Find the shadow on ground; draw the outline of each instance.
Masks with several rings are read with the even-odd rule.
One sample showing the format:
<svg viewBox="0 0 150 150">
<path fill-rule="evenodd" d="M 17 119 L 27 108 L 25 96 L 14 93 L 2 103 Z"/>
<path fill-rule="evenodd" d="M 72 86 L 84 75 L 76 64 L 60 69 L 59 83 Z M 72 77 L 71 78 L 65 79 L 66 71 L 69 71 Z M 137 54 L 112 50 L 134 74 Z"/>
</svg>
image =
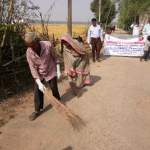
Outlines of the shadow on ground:
<svg viewBox="0 0 150 150">
<path fill-rule="evenodd" d="M 81 97 L 85 92 L 89 91 L 88 90 L 84 88 L 84 87 L 89 86 L 93 86 L 95 83 L 100 82 L 98 81 L 102 79 L 100 78 L 102 77 L 98 76 L 91 75 L 92 81 L 92 83 L 88 85 L 87 86 L 86 84 L 83 88 L 79 89 L 79 90 L 81 94 Z M 72 90 L 71 90 L 69 91 L 68 91 L 61 96 L 61 100 L 66 103 L 67 102 L 71 100 L 75 97 L 76 97 L 76 96 Z M 51 109 L 52 107 L 52 105 L 50 104 L 48 105 L 41 111 L 41 115 L 45 113 Z M 67 80 L 67 78 L 64 79 Z"/>
<path fill-rule="evenodd" d="M 73 150 L 73 147 L 69 146 L 66 148 L 61 150 Z"/>
<path fill-rule="evenodd" d="M 103 61 L 104 61 L 110 58 L 112 56 L 108 55 L 105 55 L 101 54 L 100 60 Z"/>
<path fill-rule="evenodd" d="M 52 107 L 52 105 L 50 104 L 48 105 L 41 111 L 41 115 L 45 113 L 51 109 Z"/>
<path fill-rule="evenodd" d="M 81 94 L 81 97 L 85 92 L 89 91 L 88 90 L 84 88 L 84 87 L 89 86 L 92 86 L 100 80 L 102 79 L 100 78 L 102 77 L 98 76 L 91 75 L 92 81 L 92 83 L 88 85 L 87 86 L 86 84 L 83 88 L 79 89 L 79 90 Z M 75 97 L 77 96 L 72 92 L 74 91 L 71 90 L 69 91 L 68 91 L 61 96 L 61 98 L 63 102 L 67 102 L 71 100 Z"/>
</svg>

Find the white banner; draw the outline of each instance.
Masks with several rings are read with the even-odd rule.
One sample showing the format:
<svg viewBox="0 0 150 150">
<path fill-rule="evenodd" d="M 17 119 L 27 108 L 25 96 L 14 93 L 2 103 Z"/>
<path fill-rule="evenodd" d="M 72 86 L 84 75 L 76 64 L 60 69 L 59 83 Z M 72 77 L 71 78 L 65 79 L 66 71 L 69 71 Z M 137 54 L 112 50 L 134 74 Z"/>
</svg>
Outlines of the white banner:
<svg viewBox="0 0 150 150">
<path fill-rule="evenodd" d="M 122 56 L 141 56 L 145 53 L 143 51 L 144 45 L 147 39 L 147 35 L 143 35 L 135 37 L 131 36 L 125 37 L 121 37 L 113 36 L 106 34 L 108 35 L 105 35 L 104 51 L 104 55 Z"/>
</svg>

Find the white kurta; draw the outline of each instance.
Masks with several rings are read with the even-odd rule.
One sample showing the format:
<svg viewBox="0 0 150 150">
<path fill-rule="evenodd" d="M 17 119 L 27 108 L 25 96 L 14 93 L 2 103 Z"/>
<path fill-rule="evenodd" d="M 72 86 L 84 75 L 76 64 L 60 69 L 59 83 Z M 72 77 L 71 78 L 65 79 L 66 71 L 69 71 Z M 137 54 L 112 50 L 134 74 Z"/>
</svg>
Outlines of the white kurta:
<svg viewBox="0 0 150 150">
<path fill-rule="evenodd" d="M 129 27 L 133 28 L 133 36 L 138 36 L 139 34 L 139 32 L 138 25 L 135 25 L 133 24 Z"/>
</svg>

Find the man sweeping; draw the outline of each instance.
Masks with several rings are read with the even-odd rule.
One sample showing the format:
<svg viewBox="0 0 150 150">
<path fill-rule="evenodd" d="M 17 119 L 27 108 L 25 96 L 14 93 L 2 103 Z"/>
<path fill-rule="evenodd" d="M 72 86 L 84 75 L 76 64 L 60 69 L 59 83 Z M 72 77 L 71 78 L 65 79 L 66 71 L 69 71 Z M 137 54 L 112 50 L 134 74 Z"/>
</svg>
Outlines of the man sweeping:
<svg viewBox="0 0 150 150">
<path fill-rule="evenodd" d="M 35 80 L 34 100 L 35 106 L 35 112 L 33 112 L 29 118 L 32 121 L 36 119 L 40 114 L 41 113 L 41 109 L 43 109 L 43 102 L 44 90 L 46 89 L 43 83 L 44 83 L 44 80 L 49 83 L 50 87 L 52 91 L 53 96 L 59 100 L 60 100 L 60 96 L 58 91 L 57 82 L 57 74 L 59 79 L 60 75 L 59 65 L 59 58 L 55 49 L 52 44 L 48 41 L 39 41 L 38 37 L 37 37 L 36 33 L 32 32 L 27 32 L 25 35 L 25 40 L 28 46 L 27 52 L 26 53 L 27 59 L 31 72 L 32 75 Z"/>
</svg>

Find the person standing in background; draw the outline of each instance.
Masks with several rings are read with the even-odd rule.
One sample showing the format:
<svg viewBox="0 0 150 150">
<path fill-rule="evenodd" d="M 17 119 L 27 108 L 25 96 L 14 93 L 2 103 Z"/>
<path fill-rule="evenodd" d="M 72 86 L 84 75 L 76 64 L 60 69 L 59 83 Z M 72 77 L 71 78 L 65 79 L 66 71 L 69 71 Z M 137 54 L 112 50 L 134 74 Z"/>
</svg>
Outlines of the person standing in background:
<svg viewBox="0 0 150 150">
<path fill-rule="evenodd" d="M 93 61 L 94 63 L 97 59 L 98 62 L 100 62 L 99 56 L 100 54 L 101 44 L 101 40 L 103 40 L 103 37 L 101 31 L 101 27 L 97 24 L 96 23 L 96 18 L 93 18 L 92 21 L 92 25 L 89 27 L 87 39 L 89 46 L 91 43 L 92 49 L 92 53 Z M 97 50 L 96 59 L 95 61 L 95 50 L 97 46 Z"/>
<path fill-rule="evenodd" d="M 138 36 L 139 35 L 139 31 L 138 26 L 139 28 L 139 22 L 135 22 L 129 27 L 133 28 L 133 36 Z"/>
<path fill-rule="evenodd" d="M 150 17 L 148 20 L 148 24 L 145 25 L 142 32 L 144 34 L 148 34 L 149 37 L 150 35 Z"/>
<path fill-rule="evenodd" d="M 140 60 L 142 63 L 143 58 L 146 62 L 147 60 L 148 55 L 149 57 L 150 49 L 150 36 L 148 36 L 146 43 L 145 41 L 144 49 L 145 53 L 144 54 L 141 58 Z"/>
</svg>

